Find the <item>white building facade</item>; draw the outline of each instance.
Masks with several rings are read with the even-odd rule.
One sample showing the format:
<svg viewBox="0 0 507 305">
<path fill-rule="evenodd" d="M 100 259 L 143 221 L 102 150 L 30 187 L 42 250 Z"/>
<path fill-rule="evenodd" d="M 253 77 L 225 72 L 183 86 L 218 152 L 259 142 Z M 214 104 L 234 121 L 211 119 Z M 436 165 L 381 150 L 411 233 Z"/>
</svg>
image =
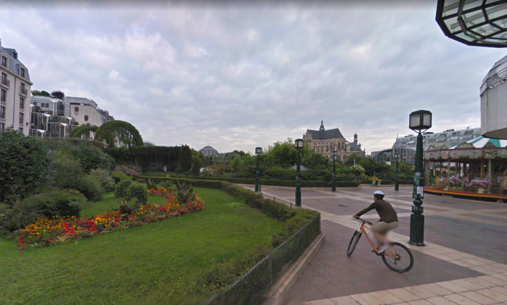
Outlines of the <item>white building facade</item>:
<svg viewBox="0 0 507 305">
<path fill-rule="evenodd" d="M 19 131 L 26 135 L 29 135 L 31 117 L 30 94 L 32 84 L 27 67 L 19 61 L 16 49 L 4 48 L 0 43 L 0 128 L 0 132 L 10 128 Z"/>
<path fill-rule="evenodd" d="M 483 80 L 480 90 L 481 104 L 481 129 L 484 136 L 490 138 L 503 139 L 507 139 L 507 55 L 494 64 L 492 68 Z"/>
</svg>

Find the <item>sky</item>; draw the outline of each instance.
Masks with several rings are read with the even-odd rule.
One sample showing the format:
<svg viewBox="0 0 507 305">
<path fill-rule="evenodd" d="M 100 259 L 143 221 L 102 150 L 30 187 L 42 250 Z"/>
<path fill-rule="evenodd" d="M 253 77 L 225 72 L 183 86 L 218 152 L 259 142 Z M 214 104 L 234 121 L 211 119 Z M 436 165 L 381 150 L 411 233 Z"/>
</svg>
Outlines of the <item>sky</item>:
<svg viewBox="0 0 507 305">
<path fill-rule="evenodd" d="M 186 5 L 154 1 L 143 4 L 117 1 L 98 6 L 97 2 L 76 1 L 71 5 L 60 2 L 45 1 L 43 5 L 32 2 L 6 1 L 0 11 L 0 37 L 3 47 L 16 48 L 20 60 L 27 66 L 33 83 L 32 90 L 63 91 L 68 96 L 78 96 L 92 99 L 117 119 L 130 122 L 139 130 L 144 140 L 162 146 L 188 145 L 197 150 L 209 144 L 220 152 L 239 150 L 252 153 L 257 145 L 265 148 L 277 141 L 301 138 L 307 129 L 318 130 L 322 119 L 326 129 L 338 127 L 348 141 L 352 141 L 355 132 L 367 153 L 391 147 L 397 137 L 412 134 L 407 122 L 410 112 L 425 108 L 433 113 L 433 131 L 480 126 L 480 101 L 479 90 L 482 80 L 494 63 L 507 54 L 503 49 L 466 46 L 445 36 L 435 21 L 436 1 L 391 2 L 380 7 L 374 2 L 337 3 L 329 2 L 305 5 L 299 2 L 257 2 L 253 4 L 216 3 L 206 4 L 195 2 Z"/>
</svg>

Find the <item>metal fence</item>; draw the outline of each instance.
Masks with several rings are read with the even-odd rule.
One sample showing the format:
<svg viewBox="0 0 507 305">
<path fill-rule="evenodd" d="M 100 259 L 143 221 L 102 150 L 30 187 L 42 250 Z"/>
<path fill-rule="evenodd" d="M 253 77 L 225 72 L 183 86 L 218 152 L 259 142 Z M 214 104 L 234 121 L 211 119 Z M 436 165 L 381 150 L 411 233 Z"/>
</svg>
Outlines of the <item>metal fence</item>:
<svg viewBox="0 0 507 305">
<path fill-rule="evenodd" d="M 279 246 L 271 252 L 225 291 L 222 295 L 242 295 L 259 296 L 264 294 L 279 278 L 283 273 L 308 247 L 321 232 L 320 227 L 320 213 Z"/>
</svg>

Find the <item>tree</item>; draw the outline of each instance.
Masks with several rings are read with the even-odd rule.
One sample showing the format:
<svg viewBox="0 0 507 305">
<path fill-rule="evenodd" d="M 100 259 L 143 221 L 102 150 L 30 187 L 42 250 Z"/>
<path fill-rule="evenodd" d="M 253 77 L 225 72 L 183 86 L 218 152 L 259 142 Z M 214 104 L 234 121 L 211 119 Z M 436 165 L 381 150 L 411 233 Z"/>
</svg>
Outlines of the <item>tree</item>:
<svg viewBox="0 0 507 305">
<path fill-rule="evenodd" d="M 50 95 L 50 93 L 46 91 L 33 90 L 31 91 L 32 95 L 37 96 L 44 96 L 49 97 Z"/>
<path fill-rule="evenodd" d="M 34 192 L 38 187 L 46 185 L 50 180 L 50 166 L 51 162 L 48 150 L 41 141 L 33 137 L 26 137 L 21 133 L 10 129 L 0 133 L 0 202 L 4 202 L 8 196 L 16 195 L 24 197 Z"/>
<path fill-rule="evenodd" d="M 115 121 L 110 121 L 100 126 L 97 130 L 95 136 L 95 140 L 101 141 L 105 141 L 109 147 L 114 147 L 124 145 L 128 147 L 139 146 L 145 146 L 141 136 L 139 132 L 133 125 L 129 123 L 124 121 L 114 120 Z"/>
<path fill-rule="evenodd" d="M 202 162 L 201 162 L 200 158 L 194 157 L 192 159 L 192 170 L 191 168 L 192 174 L 196 176 L 200 174 L 200 170 L 202 166 Z"/>
<path fill-rule="evenodd" d="M 100 149 L 94 146 L 87 143 L 82 143 L 81 145 L 75 146 L 70 149 L 71 155 L 80 161 L 83 171 L 88 174 L 91 170 L 98 169 L 105 169 L 111 172 L 115 167 L 115 163 L 114 158 L 105 153 Z"/>
<path fill-rule="evenodd" d="M 236 155 L 230 164 L 230 167 L 232 172 L 237 172 L 242 171 L 244 164 L 241 156 L 239 154 L 237 155 Z"/>
<path fill-rule="evenodd" d="M 59 91 L 52 91 L 51 96 L 56 98 L 63 99 L 64 99 L 65 95 L 63 92 L 58 90 Z"/>
<path fill-rule="evenodd" d="M 184 145 L 180 148 L 179 165 L 179 172 L 187 172 L 191 169 L 192 165 L 192 153 L 190 147 L 186 145 Z"/>
<path fill-rule="evenodd" d="M 350 166 L 354 165 L 354 161 L 356 164 L 363 158 L 355 153 L 354 153 L 350 155 L 349 155 L 343 165 Z"/>
<path fill-rule="evenodd" d="M 356 176 L 356 180 L 359 185 L 359 176 L 364 174 L 365 172 L 364 168 L 361 165 L 357 164 L 350 167 L 350 171 Z"/>
</svg>

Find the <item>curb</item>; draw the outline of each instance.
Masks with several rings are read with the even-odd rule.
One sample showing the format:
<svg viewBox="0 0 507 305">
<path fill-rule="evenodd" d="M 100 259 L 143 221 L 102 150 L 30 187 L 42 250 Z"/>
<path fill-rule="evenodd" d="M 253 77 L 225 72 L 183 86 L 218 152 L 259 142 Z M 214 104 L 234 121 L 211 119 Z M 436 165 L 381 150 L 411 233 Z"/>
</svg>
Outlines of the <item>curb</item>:
<svg viewBox="0 0 507 305">
<path fill-rule="evenodd" d="M 282 276 L 279 279 L 265 295 L 265 297 L 274 298 L 280 298 L 285 296 L 287 292 L 291 289 L 300 277 L 313 258 L 325 241 L 325 234 L 321 232 L 321 233 L 312 243 L 298 259 L 297 261 L 292 264 L 290 268 L 286 270 Z"/>
<path fill-rule="evenodd" d="M 294 187 L 280 186 L 266 185 L 262 185 L 262 188 L 271 189 L 289 190 L 293 190 L 296 188 Z M 301 187 L 301 190 L 318 190 L 331 191 L 332 187 Z M 335 189 L 339 190 L 356 191 L 360 189 L 359 185 L 358 187 L 338 187 Z M 245 186 L 253 186 L 249 184 L 237 184 L 233 183 L 234 185 L 239 186 L 245 188 Z"/>
</svg>

